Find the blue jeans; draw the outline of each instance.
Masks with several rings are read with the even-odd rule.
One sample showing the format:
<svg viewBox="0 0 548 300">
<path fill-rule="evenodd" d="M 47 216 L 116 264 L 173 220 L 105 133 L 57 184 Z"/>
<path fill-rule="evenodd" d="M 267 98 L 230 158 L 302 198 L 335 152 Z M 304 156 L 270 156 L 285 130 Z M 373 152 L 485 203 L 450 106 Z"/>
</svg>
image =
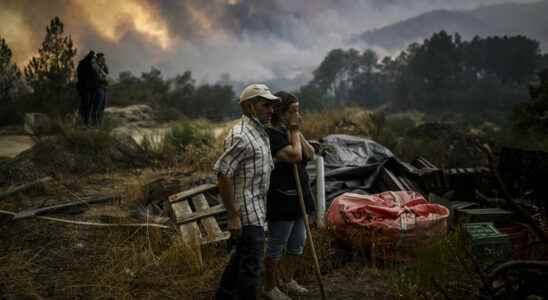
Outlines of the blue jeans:
<svg viewBox="0 0 548 300">
<path fill-rule="evenodd" d="M 94 99 L 93 100 L 90 105 L 90 112 L 91 122 L 93 126 L 97 126 L 101 125 L 102 121 L 103 112 L 105 108 L 106 100 L 106 92 L 105 88 L 98 88 L 95 93 Z"/>
<path fill-rule="evenodd" d="M 258 287 L 261 280 L 260 275 L 263 257 L 265 234 L 262 226 L 243 226 L 241 234 L 236 244 L 236 248 L 231 257 L 222 275 L 219 287 L 216 292 L 215 299 L 256 299 Z"/>
<path fill-rule="evenodd" d="M 294 221 L 272 221 L 268 223 L 269 235 L 267 246 L 266 256 L 278 261 L 279 261 L 283 254 L 285 248 L 288 255 L 302 255 L 307 235 L 303 218 L 300 218 Z"/>
<path fill-rule="evenodd" d="M 79 108 L 79 114 L 84 124 L 87 125 L 89 124 L 91 116 L 91 106 L 95 99 L 96 95 L 95 96 L 95 91 L 91 89 L 87 89 L 79 91 L 80 93 L 81 100 Z"/>
</svg>

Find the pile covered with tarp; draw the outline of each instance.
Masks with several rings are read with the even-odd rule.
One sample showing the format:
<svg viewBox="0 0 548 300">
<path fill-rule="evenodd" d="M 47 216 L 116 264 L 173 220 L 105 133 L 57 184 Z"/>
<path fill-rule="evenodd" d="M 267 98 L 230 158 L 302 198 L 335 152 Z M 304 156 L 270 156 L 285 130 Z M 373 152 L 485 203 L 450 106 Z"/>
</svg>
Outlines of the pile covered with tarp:
<svg viewBox="0 0 548 300">
<path fill-rule="evenodd" d="M 326 214 L 327 226 L 339 240 L 344 241 L 355 249 L 370 250 L 380 250 L 384 259 L 401 259 L 406 257 L 404 252 L 428 243 L 434 238 L 446 234 L 447 230 L 447 220 L 449 216 L 449 209 L 441 205 L 429 202 L 421 194 L 410 191 L 389 191 L 373 195 L 362 195 L 350 193 L 345 193 L 334 199 Z"/>
<path fill-rule="evenodd" d="M 387 148 L 373 140 L 347 135 L 329 135 L 321 140 L 322 149 L 321 153 L 325 163 L 325 187 L 326 201 L 329 208 L 326 214 L 326 224 L 338 239 L 356 249 L 367 250 L 374 248 L 375 252 L 382 255 L 384 259 L 396 259 L 403 258 L 401 250 L 407 249 L 411 250 L 423 243 L 429 243 L 433 237 L 444 235 L 447 231 L 447 222 L 449 215 L 449 209 L 439 204 L 430 203 L 422 194 L 421 186 L 415 180 L 424 175 L 426 171 L 400 160 Z"/>
<path fill-rule="evenodd" d="M 358 194 L 367 195 L 377 193 L 396 188 L 386 184 L 384 178 L 388 174 L 396 176 L 402 176 L 411 178 L 419 175 L 421 171 L 411 165 L 400 160 L 387 148 L 380 144 L 372 140 L 348 135 L 337 134 L 335 135 L 328 135 L 320 140 L 321 146 L 321 155 L 323 156 L 325 165 L 325 190 L 326 200 L 328 203 L 338 196 L 346 192 L 350 192 Z M 312 179 L 315 178 L 315 171 L 311 165 L 309 171 Z M 410 182 L 411 190 L 419 190 Z"/>
</svg>

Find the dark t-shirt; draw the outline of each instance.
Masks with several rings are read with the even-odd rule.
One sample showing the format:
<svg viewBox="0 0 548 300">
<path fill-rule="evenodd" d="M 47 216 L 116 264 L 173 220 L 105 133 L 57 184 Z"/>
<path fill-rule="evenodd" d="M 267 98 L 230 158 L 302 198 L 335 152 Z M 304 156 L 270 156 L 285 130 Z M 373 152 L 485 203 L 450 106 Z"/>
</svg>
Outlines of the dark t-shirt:
<svg viewBox="0 0 548 300">
<path fill-rule="evenodd" d="M 294 177 L 293 164 L 275 160 L 275 167 L 271 174 L 269 191 L 267 199 L 267 220 L 272 221 L 288 221 L 295 220 L 303 216 L 302 214 L 299 202 L 297 190 Z M 306 208 L 309 214 L 314 211 L 314 205 L 310 187 L 308 174 L 305 169 L 307 162 L 304 161 L 298 164 L 298 168 Z M 267 132 L 269 136 L 272 156 L 275 157 L 277 152 L 290 144 L 286 132 L 280 130 L 275 128 L 267 128 Z"/>
</svg>

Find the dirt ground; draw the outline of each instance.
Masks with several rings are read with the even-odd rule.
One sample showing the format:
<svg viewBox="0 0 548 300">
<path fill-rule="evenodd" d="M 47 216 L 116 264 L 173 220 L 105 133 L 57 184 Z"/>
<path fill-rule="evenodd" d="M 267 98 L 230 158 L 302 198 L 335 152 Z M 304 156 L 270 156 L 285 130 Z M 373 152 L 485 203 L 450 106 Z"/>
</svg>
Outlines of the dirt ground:
<svg viewBox="0 0 548 300">
<path fill-rule="evenodd" d="M 131 227 L 99 227 L 61 223 L 35 218 L 12 221 L 11 216 L 0 214 L 0 293 L 3 299 L 212 299 L 218 281 L 228 257 L 226 246 L 222 243 L 203 247 L 204 266 L 200 267 L 189 249 L 179 240 L 179 233 L 173 228 Z M 152 178 L 159 176 L 160 171 L 148 170 L 132 170 L 109 174 L 102 174 L 76 178 L 58 178 L 44 187 L 4 199 L 0 203 L 0 210 L 16 212 L 26 209 L 63 203 L 73 199 L 75 195 L 120 193 L 123 197 L 114 203 L 96 204 L 82 211 L 52 215 L 58 218 L 115 224 L 144 222 L 131 215 L 130 210 L 141 197 L 143 184 Z M 393 265 L 373 266 L 366 256 L 339 248 L 326 232 L 315 230 L 314 235 L 321 261 L 325 289 L 328 299 L 413 299 L 417 289 L 403 271 L 406 265 Z M 310 295 L 293 299 L 321 299 L 312 267 L 311 256 L 308 250 L 296 278 L 313 291 Z M 426 299 L 442 298 L 440 293 L 425 291 L 422 296 Z M 463 284 L 456 284 L 456 289 L 463 289 Z M 189 182 L 197 174 L 188 175 Z"/>
<path fill-rule="evenodd" d="M 32 147 L 33 143 L 34 144 L 31 137 L 27 135 L 0 135 L 0 157 L 4 157 L 11 158 L 15 157 L 16 155 Z"/>
</svg>

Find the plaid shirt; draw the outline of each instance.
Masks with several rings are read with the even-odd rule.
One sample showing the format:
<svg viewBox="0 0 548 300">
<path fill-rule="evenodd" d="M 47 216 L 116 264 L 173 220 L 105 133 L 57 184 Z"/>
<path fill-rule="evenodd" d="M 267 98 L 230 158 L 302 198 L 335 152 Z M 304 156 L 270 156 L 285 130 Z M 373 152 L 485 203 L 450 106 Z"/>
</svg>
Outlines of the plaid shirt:
<svg viewBox="0 0 548 300">
<path fill-rule="evenodd" d="M 265 222 L 266 210 L 265 206 L 267 194 L 269 188 L 270 174 L 274 166 L 273 160 L 271 155 L 269 139 L 264 127 L 258 120 L 243 115 L 239 123 L 235 125 L 227 136 L 224 143 L 224 152 L 220 157 L 215 164 L 214 169 L 217 174 L 233 178 L 234 198 L 235 202 L 240 204 L 240 214 L 242 225 L 264 226 Z"/>
</svg>

